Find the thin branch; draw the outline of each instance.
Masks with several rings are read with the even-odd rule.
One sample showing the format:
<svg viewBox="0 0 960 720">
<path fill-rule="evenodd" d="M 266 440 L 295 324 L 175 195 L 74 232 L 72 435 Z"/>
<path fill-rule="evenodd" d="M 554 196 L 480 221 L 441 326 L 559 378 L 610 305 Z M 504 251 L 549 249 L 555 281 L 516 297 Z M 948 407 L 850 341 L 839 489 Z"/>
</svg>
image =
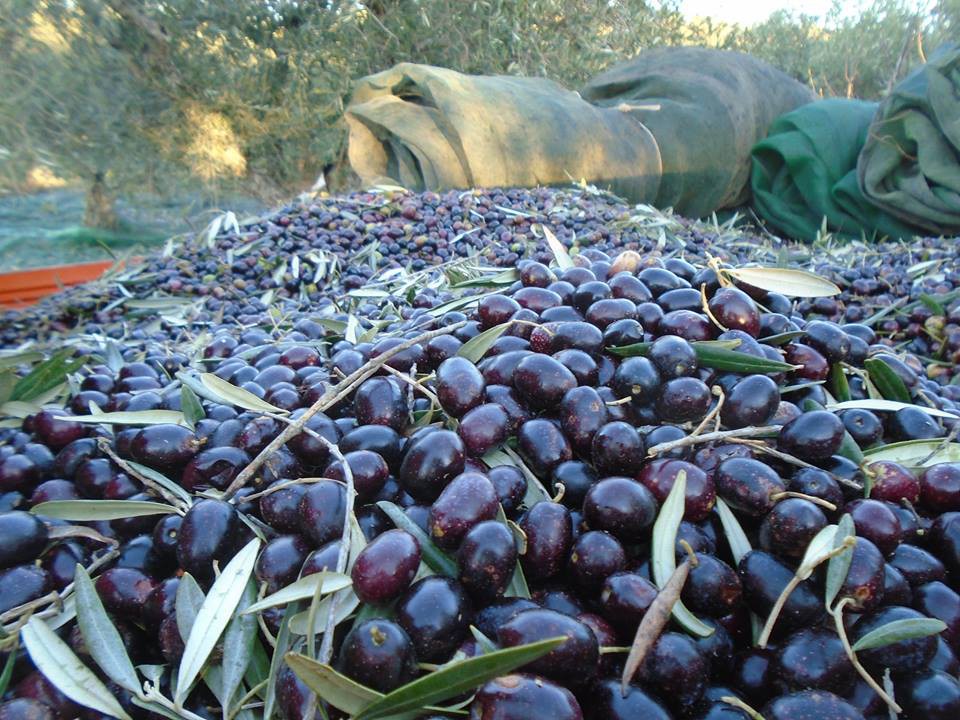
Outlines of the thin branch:
<svg viewBox="0 0 960 720">
<path fill-rule="evenodd" d="M 267 459 L 275 453 L 287 442 L 301 432 L 306 423 L 316 414 L 325 410 L 349 396 L 362 382 L 376 373 L 391 359 L 400 353 L 414 346 L 439 336 L 452 333 L 464 326 L 466 320 L 441 328 L 423 333 L 388 350 L 349 375 L 325 393 L 293 423 L 289 425 L 256 456 L 237 476 L 226 489 L 223 494 L 223 499 L 229 499 L 245 486 Z"/>
<path fill-rule="evenodd" d="M 652 458 L 676 449 L 716 441 L 724 441 L 739 438 L 750 438 L 768 435 L 777 433 L 783 426 L 777 425 L 769 426 L 755 426 L 688 436 L 679 439 L 658 444 L 648 449 L 647 456 Z"/>
</svg>

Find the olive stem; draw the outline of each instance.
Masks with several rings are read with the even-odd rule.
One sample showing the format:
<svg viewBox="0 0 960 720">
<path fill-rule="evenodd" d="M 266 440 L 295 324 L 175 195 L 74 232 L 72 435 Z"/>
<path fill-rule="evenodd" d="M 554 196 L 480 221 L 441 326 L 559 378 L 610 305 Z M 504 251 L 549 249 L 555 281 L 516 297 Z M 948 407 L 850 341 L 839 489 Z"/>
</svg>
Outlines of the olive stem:
<svg viewBox="0 0 960 720">
<path fill-rule="evenodd" d="M 719 699 L 726 704 L 730 705 L 739 709 L 746 713 L 752 720 L 765 720 L 761 714 L 741 699 L 734 696 L 723 696 Z"/>
<path fill-rule="evenodd" d="M 718 397 L 717 405 L 707 414 L 696 428 L 691 432 L 691 437 L 695 437 L 701 435 L 710 422 L 717 419 L 725 401 L 725 395 L 720 387 L 715 385 L 711 390 L 712 394 Z M 714 432 L 718 432 L 718 427 L 715 427 Z"/>
<path fill-rule="evenodd" d="M 130 476 L 135 478 L 152 490 L 157 493 L 165 500 L 176 508 L 179 514 L 183 515 L 188 508 L 182 500 L 172 493 L 138 471 L 116 453 L 112 448 L 108 439 L 102 437 L 98 439 L 98 448 L 110 457 L 111 460 L 122 470 Z"/>
<path fill-rule="evenodd" d="M 245 704 L 267 686 L 269 682 L 269 679 L 265 679 L 253 687 L 236 703 L 234 708 L 229 712 L 227 720 L 231 720 L 243 709 Z"/>
<path fill-rule="evenodd" d="M 739 438 L 752 438 L 777 433 L 783 426 L 777 425 L 769 426 L 752 426 L 730 430 L 706 433 L 699 435 L 691 435 L 675 440 L 657 444 L 647 450 L 647 456 L 651 458 L 676 449 L 709 442 Z"/>
<path fill-rule="evenodd" d="M 293 423 L 289 425 L 273 440 L 244 468 L 224 491 L 221 499 L 228 500 L 244 487 L 266 460 L 275 453 L 287 442 L 301 432 L 306 423 L 316 414 L 329 408 L 346 397 L 362 382 L 373 375 L 391 359 L 400 353 L 416 345 L 442 335 L 450 334 L 466 325 L 467 321 L 462 321 L 444 327 L 423 333 L 389 349 L 346 377 L 339 383 L 326 392 Z"/>
<path fill-rule="evenodd" d="M 850 545 L 847 541 L 816 558 L 815 562 L 801 564 L 794 575 L 784 588 L 778 597 L 766 621 L 757 643 L 758 647 L 765 648 L 778 618 L 791 594 L 800 584 L 810 577 L 814 568 L 849 549 Z"/>
<path fill-rule="evenodd" d="M 761 441 L 746 439 L 731 438 L 729 442 L 734 443 L 747 445 L 759 451 L 777 458 L 787 463 L 800 467 L 811 469 L 821 470 L 822 469 L 796 457 L 770 447 Z M 839 483 L 858 491 L 862 491 L 863 487 L 860 483 L 837 475 L 832 473 L 827 473 Z"/>
<path fill-rule="evenodd" d="M 874 690 L 895 714 L 902 714 L 902 709 L 896 702 L 873 678 L 860 662 L 847 637 L 843 621 L 843 609 L 849 603 L 854 601 L 850 598 L 842 598 L 830 612 L 834 620 L 836 630 L 848 658 L 861 678 Z"/>
<path fill-rule="evenodd" d="M 807 500 L 812 503 L 820 506 L 834 513 L 837 509 L 836 505 L 822 498 L 799 492 L 791 491 L 781 491 L 770 496 L 771 500 L 778 502 L 783 499 L 792 498 Z"/>
<path fill-rule="evenodd" d="M 336 571 L 341 574 L 345 573 L 348 560 L 352 527 L 351 522 L 353 515 L 356 495 L 352 470 L 336 444 L 323 439 L 327 445 L 331 455 L 342 464 L 346 486 L 346 504 L 344 522 L 338 553 Z M 336 620 L 336 614 L 337 604 L 334 597 L 330 604 L 323 638 L 318 656 L 319 663 L 328 663 L 332 657 L 333 647 L 333 630 Z"/>
<path fill-rule="evenodd" d="M 389 373 L 397 377 L 410 385 L 415 391 L 420 393 L 427 398 L 437 406 L 440 406 L 439 400 L 435 393 L 428 389 L 422 384 L 423 380 L 419 381 L 409 375 L 387 365 L 382 368 Z"/>
</svg>

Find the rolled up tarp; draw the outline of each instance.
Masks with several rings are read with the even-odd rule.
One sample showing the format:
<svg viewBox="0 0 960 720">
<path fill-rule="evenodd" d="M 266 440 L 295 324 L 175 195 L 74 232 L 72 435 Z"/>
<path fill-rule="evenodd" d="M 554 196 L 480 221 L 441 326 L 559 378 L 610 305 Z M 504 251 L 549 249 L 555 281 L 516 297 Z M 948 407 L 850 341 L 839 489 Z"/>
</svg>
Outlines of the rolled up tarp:
<svg viewBox="0 0 960 720">
<path fill-rule="evenodd" d="M 808 88 L 762 61 L 743 53 L 687 47 L 650 50 L 634 59 L 615 66 L 589 81 L 580 92 L 584 99 L 600 106 L 630 108 L 630 114 L 650 129 L 660 148 L 664 174 L 654 203 L 659 207 L 673 207 L 677 212 L 690 216 L 703 216 L 716 209 L 740 205 L 749 197 L 750 149 L 765 136 L 775 118 L 815 99 Z"/>
<path fill-rule="evenodd" d="M 938 49 L 923 66 L 901 81 L 881 103 L 858 160 L 858 176 L 862 190 L 870 201 L 908 223 L 919 226 L 937 234 L 960 234 L 960 45 L 951 43 Z"/>
<path fill-rule="evenodd" d="M 813 241 L 825 222 L 831 232 L 853 237 L 884 235 L 891 237 L 911 237 L 916 230 L 868 201 L 860 190 L 857 177 L 857 160 L 879 103 L 844 99 L 828 99 L 802 106 L 777 119 L 771 127 L 768 137 L 754 146 L 752 153 L 752 203 L 758 215 L 779 231 L 792 238 Z"/>
<path fill-rule="evenodd" d="M 358 81 L 345 115 L 349 131 L 348 158 L 353 169 L 366 184 L 392 182 L 415 190 L 568 184 L 583 179 L 635 202 L 651 202 L 657 195 L 661 172 L 660 155 L 654 137 L 634 116 L 616 109 L 596 107 L 552 81 L 538 78 L 495 76 L 471 76 L 432 66 L 404 63 Z"/>
</svg>

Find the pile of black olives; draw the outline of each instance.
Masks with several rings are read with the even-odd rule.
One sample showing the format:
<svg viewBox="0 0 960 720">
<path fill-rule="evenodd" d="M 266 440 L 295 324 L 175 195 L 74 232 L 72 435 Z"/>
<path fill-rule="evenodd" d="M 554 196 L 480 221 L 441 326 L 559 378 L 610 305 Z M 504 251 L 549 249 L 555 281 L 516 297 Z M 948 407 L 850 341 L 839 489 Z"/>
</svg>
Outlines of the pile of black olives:
<svg viewBox="0 0 960 720">
<path fill-rule="evenodd" d="M 499 243 L 474 259 L 515 269 L 513 284 L 459 290 L 448 283 L 359 300 L 347 311 L 335 294 L 362 287 L 363 272 L 344 272 L 339 283 L 297 300 L 296 313 L 271 312 L 234 281 L 227 294 L 208 292 L 203 314 L 190 318 L 191 343 L 143 321 L 127 327 L 112 314 L 78 327 L 80 366 L 62 407 L 35 408 L 0 435 L 0 622 L 12 629 L 18 608 L 70 587 L 77 564 L 94 568 L 95 587 L 135 664 L 177 667 L 185 648 L 176 613 L 177 588 L 185 571 L 208 590 L 219 572 L 259 531 L 265 538 L 254 571 L 264 596 L 312 573 L 337 570 L 344 556 L 359 608 L 336 627 L 331 662 L 339 672 L 383 694 L 458 658 L 561 636 L 567 640 L 538 660 L 477 687 L 464 710 L 475 720 L 755 719 L 748 706 L 767 720 L 881 720 L 890 709 L 854 666 L 824 602 L 825 568 L 820 566 L 789 595 L 764 648 L 755 638 L 819 532 L 849 514 L 857 536 L 839 594 L 849 643 L 896 620 L 934 618 L 945 630 L 857 652 L 858 664 L 891 691 L 907 720 L 960 717 L 960 454 L 960 385 L 951 384 L 960 347 L 960 300 L 951 295 L 958 270 L 947 263 L 919 282 L 892 256 L 875 267 L 896 266 L 888 282 L 812 264 L 842 284 L 842 296 L 798 299 L 746 285 L 689 251 L 684 258 L 639 242 L 619 253 L 613 206 L 567 225 L 587 222 L 609 253 L 582 243 L 562 270 L 542 244 L 530 251 L 511 232 L 502 208 L 535 197 L 542 211 L 548 191 L 472 196 L 476 214 L 498 219 Z M 681 602 L 713 631 L 704 638 L 671 621 L 650 649 L 624 694 L 619 679 L 637 627 L 660 592 L 651 570 L 651 538 L 660 510 L 681 473 L 686 483 L 684 511 L 676 539 L 676 562 L 692 559 Z M 162 500 L 128 463 L 143 465 L 179 485 L 193 500 L 185 512 L 73 523 L 30 512 L 41 503 L 69 500 Z M 21 648 L 7 644 L 14 656 L 0 719 L 106 717 L 73 702 L 33 667 Z M 205 371 L 274 407 L 270 413 L 200 393 L 201 416 L 191 426 L 162 423 L 123 425 L 72 421 L 94 408 L 107 412 L 185 411 L 183 384 Z M 281 663 L 276 682 L 276 712 L 284 718 L 345 717 Z M 390 257 L 439 248 L 370 211 L 353 222 L 352 254 L 371 225 Z M 441 226 L 438 210 L 464 201 L 427 194 L 399 200 L 398 218 L 426 227 L 425 237 L 470 228 Z M 343 219 L 326 211 L 287 212 L 291 222 L 261 223 L 274 244 L 302 220 L 317 238 L 345 237 Z M 753 548 L 738 558 L 718 515 L 718 500 L 730 508 Z M 222 716 L 215 697 L 200 683 L 184 707 L 201 718 Z M 871 324 L 862 323 L 895 292 L 927 299 Z M 270 649 L 285 614 L 283 605 L 260 612 L 259 641 Z M 119 361 L 108 362 L 91 335 L 106 328 L 119 339 Z M 318 403 L 322 405 L 289 440 L 257 459 L 276 438 Z M 367 544 L 342 551 L 348 514 L 352 513 Z M 82 660 L 89 656 L 76 625 L 57 630 Z M 119 686 L 104 678 L 132 718 L 148 717 Z M 343 381 L 366 367 L 372 374 L 342 393 Z M 898 405 L 869 403 L 885 391 L 901 397 Z M 930 245 L 927 259 L 948 258 L 953 249 Z M 6 327 L 8 341 L 22 336 L 22 317 Z M 172 274 L 161 279 L 170 294 L 185 289 Z M 723 363 L 706 350 L 717 348 L 734 354 Z M 237 478 L 253 463 L 256 471 L 238 488 Z M 922 442 L 928 453 L 897 455 Z M 416 271 L 434 263 L 418 254 Z M 458 717 L 424 710 L 423 718 Z"/>
</svg>

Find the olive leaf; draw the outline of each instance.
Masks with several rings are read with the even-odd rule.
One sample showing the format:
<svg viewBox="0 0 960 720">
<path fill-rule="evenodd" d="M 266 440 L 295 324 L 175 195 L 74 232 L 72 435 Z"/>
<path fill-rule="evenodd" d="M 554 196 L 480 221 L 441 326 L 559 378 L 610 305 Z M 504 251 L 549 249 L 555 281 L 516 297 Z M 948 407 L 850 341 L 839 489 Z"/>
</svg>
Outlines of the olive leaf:
<svg viewBox="0 0 960 720">
<path fill-rule="evenodd" d="M 930 439 L 926 440 L 914 440 L 898 442 L 867 450 L 864 454 L 865 459 L 872 462 L 884 460 L 896 462 L 908 467 L 928 467 L 936 464 L 950 462 L 960 462 L 960 443 L 952 442 L 946 442 L 942 439 Z"/>
<path fill-rule="evenodd" d="M 0 371 L 0 413 L 2 413 L 3 406 L 8 402 L 11 395 L 17 379 L 12 370 L 7 370 L 5 371 Z"/>
<path fill-rule="evenodd" d="M 108 537 L 87 526 L 81 525 L 56 525 L 48 528 L 47 536 L 49 541 L 54 541 L 71 538 L 82 538 L 105 544 L 112 545 L 118 544 L 118 540 L 115 538 Z"/>
<path fill-rule="evenodd" d="M 42 360 L 44 356 L 41 352 L 35 351 L 26 351 L 13 353 L 4 352 L 0 353 L 0 370 L 12 369 L 20 365 L 32 364 Z"/>
<path fill-rule="evenodd" d="M 13 672 L 14 666 L 17 660 L 18 654 L 14 652 L 9 652 L 2 671 L 0 674 L 0 697 L 5 694 L 10 682 Z"/>
<path fill-rule="evenodd" d="M 377 505 L 391 520 L 397 528 L 401 529 L 414 536 L 420 546 L 423 561 L 434 571 L 448 577 L 457 578 L 459 573 L 456 561 L 450 556 L 435 545 L 428 535 L 396 505 L 388 501 L 378 501 Z"/>
<path fill-rule="evenodd" d="M 277 683 L 285 656 L 292 645 L 292 639 L 289 627 L 290 620 L 297 612 L 299 608 L 299 603 L 291 603 L 286 609 L 282 619 L 276 639 L 276 643 L 271 657 L 268 678 L 268 682 L 264 695 L 264 709 L 263 716 L 264 720 L 272 720 L 277 697 L 276 688 Z"/>
<path fill-rule="evenodd" d="M 543 232 L 547 244 L 554 257 L 556 264 L 560 270 L 566 270 L 574 267 L 575 265 L 566 248 L 563 244 L 547 226 L 541 224 L 540 227 Z"/>
<path fill-rule="evenodd" d="M 805 335 L 807 331 L 801 330 L 794 330 L 759 338 L 760 343 L 773 346 L 780 346 Z"/>
<path fill-rule="evenodd" d="M 206 417 L 203 407 L 196 393 L 188 386 L 188 385 L 184 384 L 181 387 L 180 399 L 183 415 L 187 424 L 192 427 L 198 422 Z"/>
<path fill-rule="evenodd" d="M 241 684 L 252 656 L 258 628 L 257 617 L 244 614 L 243 611 L 256 600 L 257 590 L 253 582 L 248 580 L 244 591 L 237 606 L 237 611 L 226 627 L 223 638 L 222 683 L 222 702 L 223 720 L 229 720 L 231 701 Z"/>
<path fill-rule="evenodd" d="M 853 645 L 854 652 L 876 648 L 906 640 L 939 634 L 948 627 L 942 620 L 930 618 L 912 618 L 893 621 L 873 630 L 862 637 Z"/>
<path fill-rule="evenodd" d="M 824 277 L 805 271 L 792 269 L 764 267 L 746 267 L 742 268 L 724 268 L 724 273 L 740 281 L 760 289 L 792 297 L 827 297 L 837 295 L 842 292 L 838 286 Z"/>
<path fill-rule="evenodd" d="M 201 373 L 199 378 L 203 386 L 217 397 L 222 404 L 235 405 L 244 409 L 256 412 L 267 412 L 279 414 L 287 414 L 287 411 L 277 407 L 261 399 L 252 393 L 232 384 L 212 373 Z"/>
<path fill-rule="evenodd" d="M 154 515 L 175 514 L 178 510 L 170 505 L 149 501 L 121 500 L 63 500 L 39 503 L 30 509 L 31 513 L 40 516 L 57 519 L 81 522 L 88 521 L 113 520 Z"/>
<path fill-rule="evenodd" d="M 685 471 L 681 470 L 677 475 L 672 488 L 661 508 L 653 528 L 651 547 L 651 570 L 656 585 L 662 589 L 670 579 L 676 569 L 676 554 L 675 550 L 677 534 L 685 510 L 685 496 L 687 481 Z M 693 634 L 702 637 L 709 637 L 715 630 L 702 622 L 678 599 L 673 606 L 672 614 L 679 624 Z"/>
<path fill-rule="evenodd" d="M 89 654 L 108 677 L 135 695 L 141 693 L 141 685 L 133 664 L 128 655 L 120 635 L 107 614 L 102 603 L 86 570 L 82 565 L 77 564 L 74 577 L 74 589 L 77 599 L 77 618 L 79 627 Z"/>
<path fill-rule="evenodd" d="M 853 547 L 849 548 L 830 559 L 827 566 L 825 585 L 825 604 L 829 609 L 846 579 L 853 557 Z M 855 537 L 856 533 L 852 517 L 845 513 L 838 523 L 833 544 L 834 549 L 841 546 L 847 537 Z"/>
<path fill-rule="evenodd" d="M 848 380 L 841 363 L 835 363 L 831 366 L 829 378 L 831 392 L 836 399 L 840 401 L 838 404 L 842 404 L 851 400 L 851 394 Z M 828 406 L 829 409 L 835 409 L 831 406 Z"/>
<path fill-rule="evenodd" d="M 869 358 L 864 363 L 864 367 L 867 371 L 871 380 L 885 399 L 910 404 L 911 400 L 910 392 L 904 382 L 888 364 L 879 358 Z"/>
<path fill-rule="evenodd" d="M 194 681 L 202 670 L 207 658 L 232 617 L 254 568 L 260 544 L 259 539 L 253 539 L 233 557 L 215 581 L 198 612 L 186 643 L 178 673 L 175 700 L 178 705 L 182 704 Z"/>
<path fill-rule="evenodd" d="M 314 620 L 313 633 L 319 636 L 324 632 L 331 603 L 336 603 L 334 610 L 334 626 L 338 625 L 350 617 L 360 604 L 359 598 L 352 592 L 347 593 L 337 593 L 323 598 L 317 607 Z M 293 616 L 289 622 L 289 631 L 296 635 L 306 636 L 310 634 L 309 611 L 302 611 Z"/>
<path fill-rule="evenodd" d="M 83 360 L 73 359 L 74 349 L 68 348 L 56 352 L 47 360 L 34 367 L 29 373 L 18 381 L 11 392 L 10 399 L 14 401 L 28 401 L 35 400 L 64 382 L 67 375 L 83 366 Z"/>
<path fill-rule="evenodd" d="M 724 500 L 718 497 L 716 500 L 715 509 L 720 520 L 721 525 L 728 542 L 734 562 L 738 564 L 743 557 L 753 549 L 750 542 L 736 517 Z"/>
<path fill-rule="evenodd" d="M 934 297 L 925 293 L 919 296 L 919 301 L 933 313 L 938 316 L 945 316 L 947 313 L 943 305 Z"/>
<path fill-rule="evenodd" d="M 145 410 L 139 411 L 104 412 L 88 415 L 57 416 L 56 419 L 89 424 L 105 424 L 143 426 L 169 424 L 184 426 L 190 425 L 181 411 L 163 410 Z"/>
<path fill-rule="evenodd" d="M 21 630 L 21 639 L 35 667 L 61 692 L 76 703 L 122 720 L 131 720 L 118 701 L 94 673 L 82 663 L 67 644 L 40 618 L 33 616 Z"/>
<path fill-rule="evenodd" d="M 135 462 L 131 460 L 125 460 L 126 464 L 138 474 L 150 480 L 159 485 L 182 501 L 187 508 L 191 506 L 194 499 L 191 494 L 180 485 L 153 469 L 144 465 Z"/>
<path fill-rule="evenodd" d="M 332 572 L 326 572 L 307 575 L 272 594 L 248 606 L 243 612 L 247 614 L 257 613 L 270 608 L 313 597 L 321 583 L 320 592 L 324 595 L 341 590 L 351 586 L 352 582 L 348 575 Z"/>
<path fill-rule="evenodd" d="M 331 666 L 321 663 L 301 654 L 289 652 L 284 657 L 287 664 L 294 672 L 312 691 L 338 709 L 353 716 L 383 696 L 378 692 L 362 685 L 334 670 Z"/>
<path fill-rule="evenodd" d="M 748 373 L 766 373 L 789 372 L 799 367 L 787 363 L 753 355 L 731 349 L 739 345 L 739 341 L 696 341 L 691 343 L 699 361 L 702 366 L 729 372 Z M 612 346 L 606 348 L 607 352 L 619 357 L 647 356 L 653 343 L 642 342 L 624 346 Z"/>
<path fill-rule="evenodd" d="M 960 415 L 935 408 L 891 400 L 877 399 L 860 399 L 828 404 L 826 408 L 832 411 L 838 411 L 852 409 L 860 409 L 883 412 L 895 412 L 908 408 L 915 408 L 923 411 L 933 417 L 938 417 L 956 420 L 960 420 Z"/>
<path fill-rule="evenodd" d="M 464 660 L 444 667 L 417 679 L 397 689 L 367 705 L 356 714 L 355 720 L 376 720 L 410 712 L 422 712 L 423 708 L 472 690 L 490 680 L 505 674 L 536 660 L 568 640 L 566 637 L 557 637 L 523 645 L 503 649 Z"/>
<path fill-rule="evenodd" d="M 518 559 L 512 576 L 505 593 L 506 597 L 518 597 L 528 599 L 532 597 L 521 564 Z M 517 542 L 523 540 L 517 535 L 522 535 L 522 531 L 515 523 L 513 524 L 507 519 L 502 506 L 498 504 L 497 515 L 497 520 L 508 527 Z M 521 555 L 524 551 L 525 550 L 521 550 Z"/>
<path fill-rule="evenodd" d="M 463 280 L 451 285 L 451 289 L 455 289 L 477 287 L 486 287 L 509 286 L 519 278 L 516 270 L 512 268 L 495 274 L 485 274 L 480 277 Z"/>
<path fill-rule="evenodd" d="M 479 362 L 497 339 L 513 324 L 509 321 L 490 328 L 482 332 L 465 342 L 458 350 L 456 354 L 474 363 Z"/>
</svg>

